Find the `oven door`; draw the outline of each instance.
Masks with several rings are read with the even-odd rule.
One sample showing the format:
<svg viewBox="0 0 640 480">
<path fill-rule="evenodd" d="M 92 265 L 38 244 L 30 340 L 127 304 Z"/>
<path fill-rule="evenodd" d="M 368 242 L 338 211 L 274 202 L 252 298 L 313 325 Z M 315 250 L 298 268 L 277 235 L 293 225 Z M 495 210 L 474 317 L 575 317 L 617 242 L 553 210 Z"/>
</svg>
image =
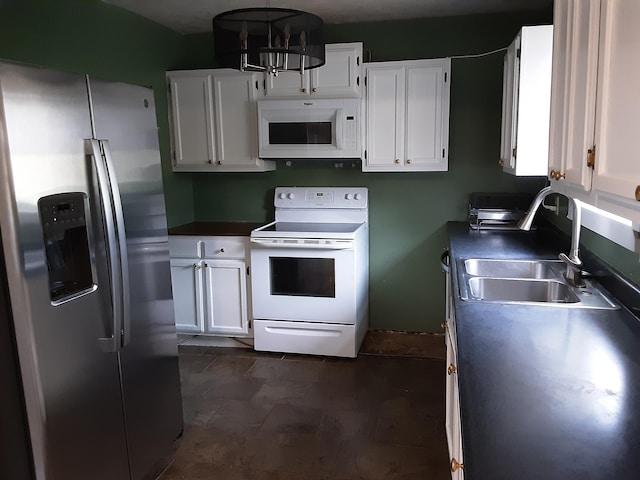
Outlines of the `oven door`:
<svg viewBox="0 0 640 480">
<path fill-rule="evenodd" d="M 355 258 L 352 241 L 348 240 L 332 241 L 324 244 L 286 243 L 286 239 L 261 239 L 251 238 L 251 254 L 253 317 L 258 319 L 284 320 L 344 324 L 352 325 L 356 323 L 356 291 Z"/>
</svg>

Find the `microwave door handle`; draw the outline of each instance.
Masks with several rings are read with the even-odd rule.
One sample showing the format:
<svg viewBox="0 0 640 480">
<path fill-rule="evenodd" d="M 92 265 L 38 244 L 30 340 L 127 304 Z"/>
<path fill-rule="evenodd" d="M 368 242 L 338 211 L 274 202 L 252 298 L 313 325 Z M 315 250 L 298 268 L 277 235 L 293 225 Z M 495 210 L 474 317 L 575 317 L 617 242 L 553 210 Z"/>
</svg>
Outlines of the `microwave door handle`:
<svg viewBox="0 0 640 480">
<path fill-rule="evenodd" d="M 353 241 L 349 240 L 332 240 L 331 243 L 308 243 L 288 242 L 284 243 L 282 240 L 278 240 L 258 238 L 251 238 L 250 242 L 259 246 L 263 246 L 267 248 L 299 249 L 330 250 L 343 250 L 353 248 Z"/>
<path fill-rule="evenodd" d="M 117 237 L 117 243 L 119 252 L 120 274 L 120 281 L 118 286 L 120 290 L 120 309 L 122 321 L 121 326 L 122 328 L 121 347 L 125 347 L 129 344 L 131 337 L 130 296 L 130 290 L 128 252 L 123 210 L 119 188 L 108 140 L 100 140 L 100 144 L 104 153 L 104 157 L 106 168 L 109 178 L 109 183 L 111 188 L 113 212 L 115 220 Z"/>
<path fill-rule="evenodd" d="M 119 350 L 118 335 L 120 331 L 121 319 L 118 306 L 120 302 L 119 291 L 116 287 L 117 280 L 120 276 L 120 264 L 117 260 L 119 253 L 117 249 L 115 221 L 112 212 L 113 210 L 111 192 L 107 173 L 99 142 L 92 139 L 85 139 L 85 154 L 93 159 L 98 186 L 98 193 L 102 210 L 102 214 L 105 230 L 105 239 L 108 256 L 109 279 L 111 286 L 112 321 L 111 336 L 99 338 L 99 342 L 103 345 L 103 349 L 107 352 L 115 352 Z"/>
</svg>

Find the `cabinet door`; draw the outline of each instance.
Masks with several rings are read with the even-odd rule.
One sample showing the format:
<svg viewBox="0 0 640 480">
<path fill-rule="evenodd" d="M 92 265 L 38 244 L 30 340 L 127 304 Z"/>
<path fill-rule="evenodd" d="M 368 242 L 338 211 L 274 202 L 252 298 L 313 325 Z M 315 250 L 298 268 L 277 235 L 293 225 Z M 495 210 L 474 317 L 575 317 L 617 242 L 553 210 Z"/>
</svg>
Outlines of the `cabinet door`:
<svg viewBox="0 0 640 480">
<path fill-rule="evenodd" d="M 596 154 L 593 184 L 594 190 L 614 195 L 633 202 L 640 199 L 640 163 L 637 152 L 638 128 L 640 124 L 640 97 L 638 93 L 640 84 L 640 63 L 637 58 L 640 47 L 640 31 L 637 26 L 640 15 L 640 2 L 636 0 L 602 0 L 599 60 L 598 73 L 598 97 L 596 111 Z M 606 207 L 614 213 L 625 213 L 614 211 L 611 204 Z M 633 208 L 640 210 L 640 204 L 636 203 Z"/>
<path fill-rule="evenodd" d="M 400 66 L 378 66 L 367 68 L 366 109 L 366 142 L 365 161 L 363 165 L 363 170 L 371 170 L 390 171 L 403 169 L 404 161 L 404 123 L 405 101 L 405 68 Z"/>
<path fill-rule="evenodd" d="M 303 75 L 292 71 L 280 73 L 276 76 L 265 74 L 265 89 L 264 93 L 266 97 L 281 98 L 293 98 L 310 96 L 323 97 L 360 97 L 360 79 L 362 68 L 362 42 L 340 44 L 328 44 L 325 48 L 325 64 L 321 67 L 305 71 Z"/>
<path fill-rule="evenodd" d="M 246 275 L 246 262 L 227 260 L 220 261 L 212 260 L 206 260 L 204 264 L 206 305 L 206 332 L 211 333 L 229 335 L 244 335 L 248 334 Z"/>
<path fill-rule="evenodd" d="M 215 102 L 216 135 L 217 157 L 215 164 L 215 171 L 262 171 L 275 168 L 274 162 L 265 162 L 258 158 L 257 105 L 258 75 L 224 70 L 214 72 L 212 76 Z"/>
<path fill-rule="evenodd" d="M 173 171 L 209 170 L 215 161 L 214 136 L 214 122 L 212 88 L 211 78 L 208 71 L 184 74 L 168 75 L 169 87 L 171 100 L 170 104 L 171 114 L 171 131 L 173 155 Z"/>
<path fill-rule="evenodd" d="M 449 109 L 448 104 L 448 73 L 447 64 L 439 61 L 439 64 L 410 66 L 406 67 L 406 98 L 405 103 L 406 113 L 404 157 L 405 168 L 423 171 L 446 171 L 448 164 L 447 145 L 444 140 L 448 138 Z"/>
<path fill-rule="evenodd" d="M 456 346 L 451 334 L 453 328 L 447 328 L 446 336 L 447 356 L 446 389 L 446 412 L 445 423 L 451 467 L 451 476 L 452 480 L 462 480 L 464 477 L 463 468 L 456 468 L 454 462 L 463 464 L 463 452 L 460 410 L 458 380 Z"/>
<path fill-rule="evenodd" d="M 551 183 L 555 189 L 562 189 L 564 183 L 571 187 L 575 187 L 582 191 L 590 191 L 592 182 L 592 169 L 587 166 L 588 151 L 593 148 L 594 142 L 596 91 L 597 79 L 600 0 L 555 0 L 554 5 L 554 35 L 552 81 L 549 159 Z"/>
<path fill-rule="evenodd" d="M 171 258 L 170 263 L 174 302 L 174 308 L 177 333 L 201 333 L 203 330 L 203 325 L 204 299 L 202 293 L 203 289 L 202 264 L 199 259 L 187 259 Z"/>
<path fill-rule="evenodd" d="M 362 43 L 347 43 L 345 44 L 332 44 L 326 46 L 326 61 L 324 66 L 309 71 L 311 76 L 311 94 L 317 97 L 360 97 L 361 92 L 360 87 L 360 79 L 362 68 L 361 64 L 362 48 Z"/>
<path fill-rule="evenodd" d="M 266 97 L 281 98 L 286 98 L 307 97 L 310 93 L 310 72 L 316 69 L 306 71 L 301 76 L 299 72 L 291 71 L 280 72 L 277 76 L 271 75 L 265 73 L 265 89 L 264 94 Z"/>
<path fill-rule="evenodd" d="M 503 86 L 502 109 L 501 140 L 500 162 L 504 166 L 512 167 L 513 151 L 513 145 L 512 138 L 513 134 L 514 110 L 514 88 L 517 88 L 517 83 L 515 75 L 516 51 L 516 39 L 508 48 L 504 57 L 503 68 Z"/>
</svg>

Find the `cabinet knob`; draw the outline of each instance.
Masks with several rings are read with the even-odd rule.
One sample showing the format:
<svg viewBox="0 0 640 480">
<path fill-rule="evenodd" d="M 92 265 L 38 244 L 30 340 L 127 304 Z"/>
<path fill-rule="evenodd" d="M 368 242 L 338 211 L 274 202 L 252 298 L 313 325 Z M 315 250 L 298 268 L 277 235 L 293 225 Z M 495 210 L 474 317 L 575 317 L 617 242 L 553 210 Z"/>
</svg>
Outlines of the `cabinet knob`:
<svg viewBox="0 0 640 480">
<path fill-rule="evenodd" d="M 400 160 L 399 159 L 395 159 L 395 163 L 394 161 L 395 164 L 400 164 Z"/>
<path fill-rule="evenodd" d="M 205 269 L 209 268 L 208 264 L 206 263 L 204 263 L 203 266 Z"/>
<path fill-rule="evenodd" d="M 635 190 L 635 199 L 638 201 L 640 201 L 640 185 L 638 185 Z"/>
<path fill-rule="evenodd" d="M 561 173 L 562 172 L 552 170 L 550 173 L 550 178 L 557 180 L 565 179 L 566 175 L 567 174 Z"/>
<path fill-rule="evenodd" d="M 448 323 L 444 322 L 440 324 L 440 328 L 444 331 L 446 331 L 447 325 L 447 324 Z"/>
<path fill-rule="evenodd" d="M 317 92 L 317 88 L 315 86 L 313 89 L 312 87 L 312 92 L 315 93 Z"/>
<path fill-rule="evenodd" d="M 307 91 L 307 89 L 305 88 L 301 88 L 301 92 L 304 93 L 308 92 Z"/>
<path fill-rule="evenodd" d="M 458 462 L 454 457 L 453 459 L 452 457 L 450 466 L 451 468 L 451 472 L 455 472 L 460 469 L 464 469 L 464 465 L 463 464 Z"/>
<path fill-rule="evenodd" d="M 452 375 L 456 373 L 457 373 L 457 369 L 455 365 L 454 364 L 450 364 L 447 370 L 448 375 Z"/>
<path fill-rule="evenodd" d="M 504 160 L 502 159 L 501 158 L 498 162 L 499 166 L 503 167 L 504 165 Z"/>
<path fill-rule="evenodd" d="M 220 253 L 224 253 L 225 252 L 224 248 L 220 248 L 219 251 Z"/>
<path fill-rule="evenodd" d="M 217 160 L 219 161 L 216 161 L 217 166 L 218 165 L 222 165 L 222 161 L 221 160 Z"/>
<path fill-rule="evenodd" d="M 407 164 L 411 164 L 412 162 L 411 158 L 410 160 L 409 158 L 407 161 Z"/>
<path fill-rule="evenodd" d="M 193 267 L 195 270 L 199 269 L 199 265 L 198 263 L 194 263 L 193 266 Z"/>
</svg>

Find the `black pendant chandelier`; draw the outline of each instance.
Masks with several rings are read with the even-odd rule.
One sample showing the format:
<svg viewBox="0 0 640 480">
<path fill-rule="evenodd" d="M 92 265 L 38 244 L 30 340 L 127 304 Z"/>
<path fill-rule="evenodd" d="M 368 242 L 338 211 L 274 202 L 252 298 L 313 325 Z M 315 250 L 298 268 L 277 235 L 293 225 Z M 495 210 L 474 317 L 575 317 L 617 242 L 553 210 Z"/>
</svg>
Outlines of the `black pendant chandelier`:
<svg viewBox="0 0 640 480">
<path fill-rule="evenodd" d="M 229 11 L 213 17 L 213 29 L 216 59 L 219 65 L 246 71 L 262 71 L 274 75 L 284 71 L 298 71 L 302 74 L 306 70 L 325 65 L 325 48 L 322 19 L 316 15 L 296 10 L 277 8 L 249 8 Z"/>
</svg>

